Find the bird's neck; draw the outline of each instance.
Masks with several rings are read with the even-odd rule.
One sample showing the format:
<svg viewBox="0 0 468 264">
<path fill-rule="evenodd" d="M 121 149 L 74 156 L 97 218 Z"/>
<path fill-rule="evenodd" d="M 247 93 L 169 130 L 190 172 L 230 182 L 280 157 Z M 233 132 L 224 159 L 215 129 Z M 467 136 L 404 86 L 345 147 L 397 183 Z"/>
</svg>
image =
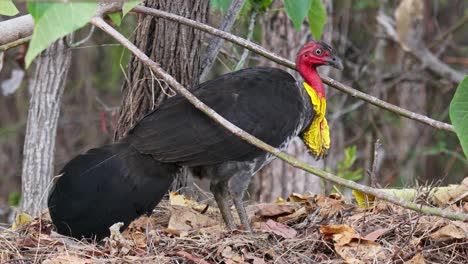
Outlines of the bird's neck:
<svg viewBox="0 0 468 264">
<path fill-rule="evenodd" d="M 325 91 L 323 83 L 316 69 L 316 67 L 313 67 L 305 65 L 300 65 L 299 64 L 298 69 L 299 72 L 306 82 L 308 84 L 314 89 L 319 97 L 324 98 L 325 98 Z"/>
</svg>

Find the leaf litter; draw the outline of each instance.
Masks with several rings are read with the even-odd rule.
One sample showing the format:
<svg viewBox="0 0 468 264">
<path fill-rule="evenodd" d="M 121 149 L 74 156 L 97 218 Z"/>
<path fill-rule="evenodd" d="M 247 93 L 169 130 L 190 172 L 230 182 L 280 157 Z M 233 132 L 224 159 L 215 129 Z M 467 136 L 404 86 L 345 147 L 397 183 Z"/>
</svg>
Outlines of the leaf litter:
<svg viewBox="0 0 468 264">
<path fill-rule="evenodd" d="M 120 232 L 121 223 L 116 223 L 110 228 L 111 236 L 99 242 L 72 239 L 55 233 L 47 212 L 35 220 L 21 215 L 14 228 L 2 228 L 0 232 L 0 263 L 45 263 L 50 264 L 73 263 L 198 263 L 202 264 L 221 263 L 231 264 L 246 263 L 260 264 L 273 263 L 434 263 L 468 263 L 468 223 L 424 215 L 384 202 L 378 202 L 371 208 L 359 208 L 336 194 L 328 196 L 292 194 L 286 199 L 279 199 L 274 203 L 250 204 L 247 208 L 255 234 L 251 235 L 243 230 L 227 231 L 223 225 L 219 210 L 208 204 L 199 203 L 176 193 L 170 193 L 169 199 L 160 203 L 151 216 L 143 216 L 132 223 L 124 232 Z M 456 211 L 466 212 L 467 206 L 462 202 L 449 206 Z"/>
</svg>

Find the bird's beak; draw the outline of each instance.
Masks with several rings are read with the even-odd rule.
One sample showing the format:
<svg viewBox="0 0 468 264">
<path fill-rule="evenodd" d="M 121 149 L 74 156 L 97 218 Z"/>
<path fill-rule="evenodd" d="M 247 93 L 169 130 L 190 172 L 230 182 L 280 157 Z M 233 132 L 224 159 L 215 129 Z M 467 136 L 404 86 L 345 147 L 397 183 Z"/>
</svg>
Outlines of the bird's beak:
<svg viewBox="0 0 468 264">
<path fill-rule="evenodd" d="M 340 58 L 334 54 L 327 59 L 327 64 L 339 70 L 343 70 L 344 67 L 342 62 Z"/>
</svg>

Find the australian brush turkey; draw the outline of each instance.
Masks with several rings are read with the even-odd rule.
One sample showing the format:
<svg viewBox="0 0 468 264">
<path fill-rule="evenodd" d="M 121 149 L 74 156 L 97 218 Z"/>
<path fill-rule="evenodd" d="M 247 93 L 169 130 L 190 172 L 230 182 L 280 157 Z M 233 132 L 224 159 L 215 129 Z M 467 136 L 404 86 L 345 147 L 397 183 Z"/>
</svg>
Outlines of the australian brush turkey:
<svg viewBox="0 0 468 264">
<path fill-rule="evenodd" d="M 133 220 L 143 214 L 149 214 L 166 193 L 174 178 L 186 167 L 196 176 L 211 179 L 210 187 L 227 227 L 234 230 L 236 225 L 230 210 L 229 198 L 232 198 L 244 228 L 250 231 L 250 223 L 242 202 L 244 193 L 253 175 L 272 160 L 273 156 L 251 145 L 220 126 L 180 96 L 174 96 L 146 116 L 119 142 L 90 150 L 67 163 L 56 180 L 49 196 L 48 203 L 51 217 L 59 233 L 78 238 L 84 237 L 101 239 L 109 234 L 109 227 L 116 222 L 123 222 L 125 228 Z M 193 94 L 221 115 L 249 133 L 275 147 L 285 149 L 293 137 L 300 136 L 313 155 L 320 156 L 329 148 L 330 141 L 327 122 L 324 116 L 326 104 L 323 84 L 316 70 L 317 66 L 328 65 L 341 69 L 343 64 L 332 48 L 323 42 L 312 42 L 305 45 L 299 52 L 296 59 L 297 68 L 306 82 L 299 83 L 288 73 L 279 69 L 262 67 L 245 69 L 227 74 L 201 84 L 192 89 Z"/>
</svg>

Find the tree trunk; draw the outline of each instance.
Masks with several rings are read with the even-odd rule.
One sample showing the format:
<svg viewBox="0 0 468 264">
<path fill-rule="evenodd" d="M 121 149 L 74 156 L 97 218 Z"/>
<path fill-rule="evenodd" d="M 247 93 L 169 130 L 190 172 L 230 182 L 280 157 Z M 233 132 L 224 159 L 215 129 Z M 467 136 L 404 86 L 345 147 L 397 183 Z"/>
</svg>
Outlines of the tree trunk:
<svg viewBox="0 0 468 264">
<path fill-rule="evenodd" d="M 190 27 L 185 26 L 178 23 L 150 16 L 140 15 L 138 19 L 138 27 L 135 37 L 135 45 L 143 51 L 152 59 L 157 62 L 170 74 L 186 87 L 192 87 L 198 84 L 200 72 L 201 42 L 203 34 Z M 174 93 L 167 84 L 161 82 L 153 76 L 148 68 L 140 61 L 132 55 L 128 65 L 128 78 L 123 86 L 123 99 L 117 128 L 115 134 L 115 139 L 121 138 L 148 112 L 158 106 L 161 102 Z M 209 0 L 146 0 L 144 5 L 186 17 L 203 23 L 207 21 L 209 5 Z M 178 189 L 187 185 L 188 176 L 184 175 L 179 178 L 174 188 Z"/>
<path fill-rule="evenodd" d="M 31 94 L 24 147 L 24 152 L 22 174 L 22 194 L 21 211 L 33 216 L 39 215 L 46 206 L 47 195 L 49 184 L 53 175 L 53 169 L 54 153 L 57 123 L 60 112 L 60 104 L 71 59 L 71 53 L 65 43 L 66 39 L 60 39 L 54 43 L 36 59 L 37 66 L 32 84 Z"/>
</svg>

